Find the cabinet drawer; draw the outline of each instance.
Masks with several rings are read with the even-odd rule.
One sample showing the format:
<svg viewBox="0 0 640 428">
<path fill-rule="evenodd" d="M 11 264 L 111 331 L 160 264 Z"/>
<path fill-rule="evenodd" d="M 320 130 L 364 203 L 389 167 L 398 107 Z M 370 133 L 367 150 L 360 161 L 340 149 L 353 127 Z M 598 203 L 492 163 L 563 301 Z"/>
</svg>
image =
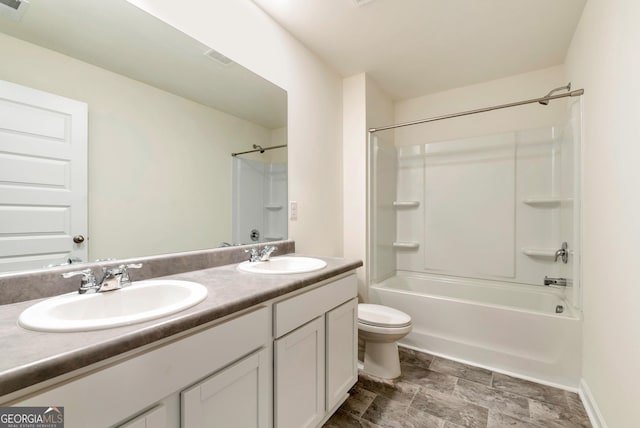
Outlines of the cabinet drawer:
<svg viewBox="0 0 640 428">
<path fill-rule="evenodd" d="M 348 276 L 275 304 L 274 305 L 274 337 L 280 337 L 300 326 L 323 314 L 345 302 L 357 296 L 357 282 L 355 274 Z"/>
</svg>

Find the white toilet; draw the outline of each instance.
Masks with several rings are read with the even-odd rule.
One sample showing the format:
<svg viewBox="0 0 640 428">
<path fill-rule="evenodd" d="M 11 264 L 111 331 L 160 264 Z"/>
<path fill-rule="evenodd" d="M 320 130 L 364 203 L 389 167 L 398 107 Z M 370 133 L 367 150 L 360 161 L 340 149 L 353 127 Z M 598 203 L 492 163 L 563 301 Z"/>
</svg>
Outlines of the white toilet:
<svg viewBox="0 0 640 428">
<path fill-rule="evenodd" d="M 403 312 L 389 307 L 373 304 L 358 304 L 358 336 L 365 341 L 364 371 L 379 378 L 392 379 L 400 376 L 400 366 L 397 342 L 409 333 L 412 328 L 411 317 Z"/>
</svg>

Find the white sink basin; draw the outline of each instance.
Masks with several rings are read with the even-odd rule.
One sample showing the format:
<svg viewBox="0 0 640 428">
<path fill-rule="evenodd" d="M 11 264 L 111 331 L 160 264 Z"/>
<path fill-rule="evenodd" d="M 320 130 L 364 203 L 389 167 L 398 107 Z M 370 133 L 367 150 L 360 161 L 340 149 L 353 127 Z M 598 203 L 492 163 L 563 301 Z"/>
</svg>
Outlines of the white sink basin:
<svg viewBox="0 0 640 428">
<path fill-rule="evenodd" d="M 147 280 L 134 282 L 129 286 L 115 291 L 87 294 L 71 293 L 51 298 L 33 305 L 22 312 L 18 321 L 19 325 L 27 329 L 50 332 L 88 331 L 139 323 L 175 313 L 196 305 L 205 299 L 208 293 L 206 287 L 194 282 L 175 280 Z"/>
<path fill-rule="evenodd" d="M 320 270 L 327 266 L 326 262 L 320 259 L 305 257 L 300 257 L 280 256 L 271 258 L 270 261 L 262 262 L 251 262 L 247 261 L 238 265 L 238 270 L 249 273 L 270 274 L 286 274 L 305 273 Z"/>
</svg>

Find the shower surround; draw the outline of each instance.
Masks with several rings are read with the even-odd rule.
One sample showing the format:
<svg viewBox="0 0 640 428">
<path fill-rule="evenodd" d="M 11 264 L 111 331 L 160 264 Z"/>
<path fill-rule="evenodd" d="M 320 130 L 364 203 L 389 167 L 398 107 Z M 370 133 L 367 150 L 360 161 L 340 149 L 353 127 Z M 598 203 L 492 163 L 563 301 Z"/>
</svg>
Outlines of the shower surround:
<svg viewBox="0 0 640 428">
<path fill-rule="evenodd" d="M 447 141 L 422 143 L 418 132 L 413 129 L 408 140 L 402 133 L 385 131 L 370 134 L 369 293 L 372 302 L 391 306 L 408 313 L 414 321 L 414 330 L 402 343 L 414 348 L 571 389 L 578 387 L 580 371 L 580 188 L 580 101 L 571 101 L 567 107 L 567 119 L 556 126 Z M 569 286 L 555 289 L 544 285 L 545 277 L 566 279 Z M 567 263 L 555 255 L 564 242 L 568 243 Z"/>
</svg>

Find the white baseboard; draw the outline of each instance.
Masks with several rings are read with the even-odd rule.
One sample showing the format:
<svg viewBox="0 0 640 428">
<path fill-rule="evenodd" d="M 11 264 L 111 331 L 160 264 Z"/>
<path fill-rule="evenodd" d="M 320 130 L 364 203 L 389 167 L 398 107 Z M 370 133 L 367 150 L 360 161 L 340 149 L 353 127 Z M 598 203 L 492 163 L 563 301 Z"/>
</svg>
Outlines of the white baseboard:
<svg viewBox="0 0 640 428">
<path fill-rule="evenodd" d="M 579 394 L 584 406 L 593 428 L 608 428 L 608 427 L 601 413 L 593 396 L 589 387 L 583 378 L 580 383 Z"/>
</svg>

